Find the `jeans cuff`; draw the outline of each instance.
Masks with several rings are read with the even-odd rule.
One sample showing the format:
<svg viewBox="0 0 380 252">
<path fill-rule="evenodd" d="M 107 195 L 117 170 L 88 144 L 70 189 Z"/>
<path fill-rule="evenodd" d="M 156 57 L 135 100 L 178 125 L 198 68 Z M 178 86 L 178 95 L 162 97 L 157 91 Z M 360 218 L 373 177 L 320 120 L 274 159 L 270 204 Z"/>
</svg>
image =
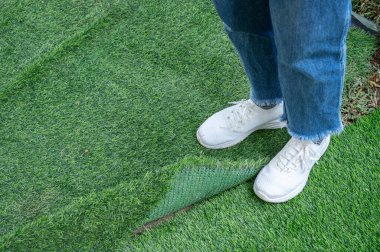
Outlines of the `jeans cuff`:
<svg viewBox="0 0 380 252">
<path fill-rule="evenodd" d="M 326 137 L 329 135 L 338 135 L 344 131 L 344 126 L 341 122 L 340 125 L 336 128 L 322 131 L 322 132 L 315 134 L 301 134 L 296 132 L 288 127 L 287 128 L 288 133 L 293 137 L 298 138 L 296 139 L 302 140 L 317 141 Z"/>
<path fill-rule="evenodd" d="M 263 100 L 257 99 L 251 96 L 250 98 L 256 105 L 261 107 L 270 106 L 274 106 L 280 104 L 283 100 L 282 98 L 278 98 L 268 99 Z"/>
</svg>

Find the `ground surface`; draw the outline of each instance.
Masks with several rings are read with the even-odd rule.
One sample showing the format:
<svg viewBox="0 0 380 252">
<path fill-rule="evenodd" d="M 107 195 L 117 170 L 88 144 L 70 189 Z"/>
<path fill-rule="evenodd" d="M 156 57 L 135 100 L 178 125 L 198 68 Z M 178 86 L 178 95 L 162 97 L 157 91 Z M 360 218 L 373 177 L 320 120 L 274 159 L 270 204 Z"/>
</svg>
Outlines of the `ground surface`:
<svg viewBox="0 0 380 252">
<path fill-rule="evenodd" d="M 237 56 L 222 30 L 222 26 L 209 2 L 132 1 L 63 1 L 45 2 L 8 0 L 0 3 L 0 123 L 0 249 L 17 251 L 30 250 L 84 250 L 170 248 L 180 249 L 183 242 L 199 251 L 204 246 L 226 248 L 276 248 L 283 241 L 292 250 L 329 246 L 339 248 L 352 244 L 364 249 L 379 243 L 379 200 L 379 177 L 378 112 L 351 126 L 341 138 L 334 139 L 332 146 L 316 170 L 311 184 L 303 195 L 292 203 L 283 205 L 266 205 L 253 196 L 248 183 L 203 203 L 174 221 L 138 238 L 131 237 L 131 231 L 148 221 L 241 183 L 252 177 L 289 140 L 286 130 L 258 132 L 236 147 L 219 151 L 204 150 L 195 140 L 195 130 L 212 113 L 227 106 L 227 102 L 246 98 L 248 93 L 247 81 Z M 368 62 L 375 48 L 374 38 L 354 29 L 349 35 L 347 76 L 344 104 L 352 106 L 350 98 L 359 80 L 370 73 Z M 267 244 L 271 237 L 281 237 L 281 240 Z M 174 197 L 181 190 L 185 197 Z"/>
<path fill-rule="evenodd" d="M 201 203 L 185 214 L 182 214 L 173 220 L 146 233 L 132 241 L 126 242 L 121 248 L 125 251 L 204 251 L 205 247 L 212 251 L 314 251 L 318 250 L 337 251 L 378 251 L 380 247 L 380 170 L 379 166 L 380 156 L 380 110 L 369 116 L 363 117 L 357 124 L 349 126 L 339 138 L 334 138 L 331 145 L 325 155 L 313 169 L 309 182 L 303 193 L 296 198 L 286 204 L 276 205 L 265 203 L 255 196 L 252 190 L 252 181 L 248 182 Z"/>
</svg>

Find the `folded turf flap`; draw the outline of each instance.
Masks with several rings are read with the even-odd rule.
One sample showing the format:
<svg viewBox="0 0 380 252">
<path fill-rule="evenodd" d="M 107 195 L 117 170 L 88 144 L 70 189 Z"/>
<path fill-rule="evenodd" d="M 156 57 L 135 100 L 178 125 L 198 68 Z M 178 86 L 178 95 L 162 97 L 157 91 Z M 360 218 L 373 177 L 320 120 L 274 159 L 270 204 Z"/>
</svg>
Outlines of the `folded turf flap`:
<svg viewBox="0 0 380 252">
<path fill-rule="evenodd" d="M 175 171 L 165 194 L 149 213 L 147 222 L 153 221 L 170 213 L 172 213 L 201 200 L 210 197 L 237 185 L 249 179 L 256 174 L 259 169 L 269 161 L 265 158 L 261 158 L 257 160 L 247 160 L 231 161 L 226 159 L 218 160 L 214 158 L 202 157 L 188 157 L 173 165 L 165 167 L 164 170 L 171 171 Z"/>
</svg>

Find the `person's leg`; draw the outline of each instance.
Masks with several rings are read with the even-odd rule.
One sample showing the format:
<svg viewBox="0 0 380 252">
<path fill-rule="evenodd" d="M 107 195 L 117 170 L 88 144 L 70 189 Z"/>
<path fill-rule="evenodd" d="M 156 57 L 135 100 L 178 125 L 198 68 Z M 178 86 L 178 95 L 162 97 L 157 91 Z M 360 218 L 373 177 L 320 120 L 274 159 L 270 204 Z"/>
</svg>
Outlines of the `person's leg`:
<svg viewBox="0 0 380 252">
<path fill-rule="evenodd" d="M 278 53 L 278 67 L 280 83 L 285 105 L 285 112 L 288 124 L 288 130 L 291 135 L 300 139 L 309 140 L 316 140 L 334 133 L 338 133 L 343 130 L 340 111 L 345 70 L 346 48 L 346 36 L 350 25 L 351 9 L 351 0 L 345 0 L 269 0 L 275 40 Z"/>
<path fill-rule="evenodd" d="M 263 168 L 255 179 L 254 190 L 259 197 L 266 201 L 277 203 L 287 201 L 299 194 L 307 183 L 309 172 L 317 160 L 321 157 L 328 147 L 331 134 L 338 133 L 343 130 L 340 112 L 343 84 L 345 71 L 346 49 L 346 37 L 350 24 L 351 4 L 350 0 L 269 0 L 275 40 L 278 52 L 278 64 L 279 78 L 285 106 L 284 120 L 286 117 L 288 124 L 288 132 L 292 137 L 282 150 Z"/>
<path fill-rule="evenodd" d="M 250 82 L 250 98 L 258 105 L 262 106 L 278 104 L 282 102 L 282 96 L 277 73 L 276 50 L 273 37 L 273 33 L 268 0 L 213 0 L 214 4 L 217 11 L 224 24 L 226 32 L 234 45 L 239 55 Z"/>
<path fill-rule="evenodd" d="M 200 144 L 208 148 L 215 149 L 230 147 L 245 139 L 251 133 L 259 129 L 274 129 L 281 128 L 286 126 L 286 122 L 281 120 L 283 113 L 283 106 L 281 90 L 278 79 L 276 56 L 276 48 L 274 42 L 268 0 L 214 0 L 215 7 L 223 22 L 227 33 L 234 45 L 240 57 L 249 79 L 251 85 L 250 92 L 250 99 L 238 102 L 232 102 L 236 105 L 224 109 L 216 113 L 210 117 L 201 125 L 197 131 L 197 138 Z"/>
</svg>

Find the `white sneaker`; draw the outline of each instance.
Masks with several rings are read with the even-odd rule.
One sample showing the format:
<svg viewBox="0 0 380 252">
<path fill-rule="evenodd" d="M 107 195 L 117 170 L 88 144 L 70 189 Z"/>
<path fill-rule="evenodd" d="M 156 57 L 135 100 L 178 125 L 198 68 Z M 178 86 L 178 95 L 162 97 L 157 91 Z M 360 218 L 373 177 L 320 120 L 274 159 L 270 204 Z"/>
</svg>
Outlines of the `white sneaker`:
<svg viewBox="0 0 380 252">
<path fill-rule="evenodd" d="M 306 185 L 311 168 L 320 158 L 326 150 L 330 142 L 330 136 L 328 136 L 319 145 L 309 141 L 305 141 L 299 140 L 293 137 L 283 148 L 259 173 L 255 180 L 253 188 L 256 195 L 265 201 L 275 203 L 285 202 L 291 199 L 300 193 Z"/>
<path fill-rule="evenodd" d="M 271 129 L 282 128 L 286 126 L 286 121 L 279 121 L 283 113 L 283 102 L 270 109 L 263 109 L 256 105 L 251 99 L 234 102 L 229 102 L 236 105 L 224 109 L 214 114 L 210 117 L 201 125 L 197 131 L 197 138 L 200 144 L 207 148 L 214 149 L 219 149 L 232 146 L 242 141 L 253 132 L 260 129 Z"/>
</svg>

